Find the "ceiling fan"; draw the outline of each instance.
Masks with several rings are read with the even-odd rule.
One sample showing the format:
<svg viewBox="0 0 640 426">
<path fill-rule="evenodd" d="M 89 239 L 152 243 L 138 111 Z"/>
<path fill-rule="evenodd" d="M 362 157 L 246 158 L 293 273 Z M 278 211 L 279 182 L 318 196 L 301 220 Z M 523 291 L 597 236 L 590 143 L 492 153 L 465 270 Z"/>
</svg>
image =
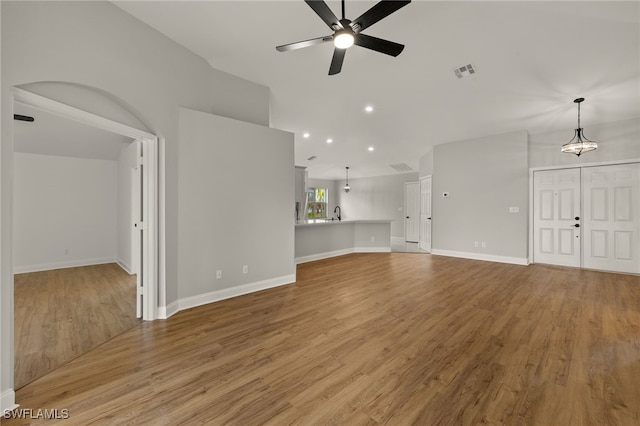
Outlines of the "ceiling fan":
<svg viewBox="0 0 640 426">
<path fill-rule="evenodd" d="M 360 33 L 364 30 L 408 4 L 411 0 L 383 0 L 377 3 L 358 18 L 351 20 L 345 18 L 345 0 L 342 0 L 342 19 L 339 20 L 323 0 L 304 0 L 328 26 L 333 30 L 334 34 L 284 45 L 277 46 L 276 50 L 284 52 L 333 41 L 335 48 L 328 75 L 338 74 L 341 70 L 347 48 L 355 44 L 362 47 L 396 57 L 404 50 L 404 45 L 367 35 Z"/>
</svg>

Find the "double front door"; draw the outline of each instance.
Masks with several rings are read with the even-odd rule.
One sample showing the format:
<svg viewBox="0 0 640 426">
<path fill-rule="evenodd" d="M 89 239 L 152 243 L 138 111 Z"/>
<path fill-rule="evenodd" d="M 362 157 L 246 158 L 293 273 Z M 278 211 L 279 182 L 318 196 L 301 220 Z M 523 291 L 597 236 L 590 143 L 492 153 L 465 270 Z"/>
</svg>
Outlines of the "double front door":
<svg viewBox="0 0 640 426">
<path fill-rule="evenodd" d="M 534 262 L 640 274 L 640 163 L 541 171 L 534 172 L 533 238 Z"/>
</svg>

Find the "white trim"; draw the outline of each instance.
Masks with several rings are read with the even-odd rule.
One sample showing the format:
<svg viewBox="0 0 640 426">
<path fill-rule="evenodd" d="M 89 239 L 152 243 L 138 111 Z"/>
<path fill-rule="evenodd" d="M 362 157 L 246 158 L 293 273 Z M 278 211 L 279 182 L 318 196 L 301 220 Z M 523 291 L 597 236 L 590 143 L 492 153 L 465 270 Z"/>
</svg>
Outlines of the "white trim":
<svg viewBox="0 0 640 426">
<path fill-rule="evenodd" d="M 345 255 L 355 253 L 388 253 L 392 251 L 390 247 L 385 246 L 383 247 L 358 247 L 343 249 L 315 254 L 306 256 L 303 256 L 295 258 L 295 264 L 299 264 Z"/>
<path fill-rule="evenodd" d="M 594 167 L 610 165 L 618 165 L 625 164 L 636 163 L 640 162 L 640 157 L 635 159 L 616 160 L 595 162 L 576 164 L 571 164 L 551 166 L 541 166 L 529 168 L 530 173 L 534 171 L 554 170 L 559 169 L 583 168 L 588 167 Z"/>
<path fill-rule="evenodd" d="M 0 411 L 2 415 L 8 411 L 11 411 L 20 406 L 15 403 L 15 393 L 13 389 L 8 389 L 0 395 Z"/>
<path fill-rule="evenodd" d="M 167 307 L 159 309 L 164 313 L 166 318 L 180 311 L 191 308 L 235 297 L 264 290 L 293 283 L 296 281 L 296 274 L 283 276 L 256 282 L 218 290 L 203 294 L 180 299 L 176 302 L 174 302 Z"/>
<path fill-rule="evenodd" d="M 170 317 L 179 311 L 179 301 L 175 301 L 165 306 L 160 306 L 158 309 L 158 318 L 161 319 L 166 319 Z"/>
<path fill-rule="evenodd" d="M 123 260 L 117 257 L 116 262 L 121 269 L 122 269 L 130 275 L 134 275 L 133 269 Z"/>
<path fill-rule="evenodd" d="M 350 254 L 354 252 L 354 248 L 347 248 L 349 249 L 344 249 L 327 252 L 321 253 L 295 258 L 295 264 L 305 263 L 318 260 Z"/>
<path fill-rule="evenodd" d="M 433 249 L 432 252 L 433 255 L 438 255 L 452 257 L 494 262 L 521 265 L 528 265 L 529 263 L 527 258 L 523 258 L 511 257 L 496 255 L 491 255 L 475 253 Z"/>
<path fill-rule="evenodd" d="M 386 253 L 391 252 L 391 247 L 355 247 L 354 250 L 355 253 Z"/>
<path fill-rule="evenodd" d="M 111 257 L 109 258 L 101 258 L 85 259 L 69 261 L 57 262 L 35 265 L 30 265 L 17 267 L 13 266 L 13 273 L 16 274 L 36 272 L 52 270 L 86 266 L 114 263 L 118 263 L 115 257 Z"/>
<path fill-rule="evenodd" d="M 155 135 L 128 125 L 120 123 L 71 106 L 17 87 L 12 88 L 14 101 L 43 110 L 52 114 L 86 124 L 97 128 L 115 133 L 135 139 L 154 139 Z"/>
</svg>

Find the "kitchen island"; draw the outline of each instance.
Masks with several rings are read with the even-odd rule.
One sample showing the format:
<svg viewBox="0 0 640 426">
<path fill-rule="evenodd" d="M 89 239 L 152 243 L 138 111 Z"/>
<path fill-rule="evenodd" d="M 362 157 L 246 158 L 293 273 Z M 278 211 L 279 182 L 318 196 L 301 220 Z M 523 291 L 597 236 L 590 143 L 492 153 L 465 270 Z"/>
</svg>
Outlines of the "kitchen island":
<svg viewBox="0 0 640 426">
<path fill-rule="evenodd" d="M 316 219 L 297 222 L 295 228 L 295 260 L 296 264 L 352 253 L 381 252 L 391 252 L 391 220 L 344 220 L 340 221 L 327 219 Z"/>
</svg>

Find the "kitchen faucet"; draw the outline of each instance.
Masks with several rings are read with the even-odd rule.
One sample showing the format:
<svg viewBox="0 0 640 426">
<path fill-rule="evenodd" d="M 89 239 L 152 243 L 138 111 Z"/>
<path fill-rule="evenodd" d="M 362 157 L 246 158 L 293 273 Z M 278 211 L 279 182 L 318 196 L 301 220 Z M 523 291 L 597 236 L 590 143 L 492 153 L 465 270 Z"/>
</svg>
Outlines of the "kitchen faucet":
<svg viewBox="0 0 640 426">
<path fill-rule="evenodd" d="M 341 209 L 339 205 L 337 205 L 334 209 L 334 213 L 335 215 L 336 211 L 338 212 L 337 215 L 338 221 L 341 221 Z"/>
</svg>

